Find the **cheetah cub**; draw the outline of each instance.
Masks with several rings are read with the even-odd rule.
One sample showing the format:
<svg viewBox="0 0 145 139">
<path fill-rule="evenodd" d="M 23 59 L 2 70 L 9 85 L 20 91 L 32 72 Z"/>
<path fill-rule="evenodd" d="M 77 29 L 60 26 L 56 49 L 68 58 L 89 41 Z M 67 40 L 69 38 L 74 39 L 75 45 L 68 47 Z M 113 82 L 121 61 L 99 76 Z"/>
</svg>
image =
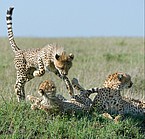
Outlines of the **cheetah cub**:
<svg viewBox="0 0 145 139">
<path fill-rule="evenodd" d="M 93 93 L 97 93 L 93 100 L 92 104 L 91 109 L 95 109 L 100 112 L 103 113 L 116 113 L 122 115 L 126 114 L 137 115 L 141 115 L 141 116 L 145 115 L 145 104 L 142 102 L 138 100 L 127 98 L 121 96 L 121 92 L 122 90 L 131 88 L 133 84 L 131 80 L 131 76 L 128 74 L 120 72 L 119 72 L 111 74 L 107 77 L 104 83 L 104 87 L 102 88 L 95 87 L 87 90 L 82 87 L 78 82 L 72 82 L 73 85 L 76 86 L 75 88 L 88 96 Z"/>
<path fill-rule="evenodd" d="M 31 107 L 32 110 L 41 109 L 48 113 L 49 115 L 54 114 L 55 114 L 59 113 L 63 111 L 63 107 L 62 102 L 59 98 L 56 97 L 56 87 L 53 81 L 49 80 L 45 80 L 47 81 L 42 82 L 39 86 L 38 92 L 39 94 L 42 98 L 35 97 L 31 95 L 29 95 L 28 94 L 27 99 L 30 100 L 32 104 Z"/>
<path fill-rule="evenodd" d="M 82 103 L 78 102 L 76 99 L 72 99 L 68 100 L 61 95 L 59 94 L 56 95 L 56 87 L 53 81 L 49 80 L 43 81 L 45 82 L 40 83 L 39 87 L 38 92 L 42 98 L 35 97 L 31 95 L 28 95 L 27 98 L 32 104 L 31 107 L 31 109 L 35 110 L 36 109 L 40 109 L 45 111 L 48 115 L 63 114 L 71 114 L 69 115 L 76 114 L 85 112 L 89 112 L 90 107 L 88 105 L 84 105 L 89 103 L 88 102 Z M 82 96 L 78 95 L 77 97 L 79 98 L 79 96 L 80 96 L 82 100 Z M 69 80 L 65 80 L 66 82 Z"/>
<path fill-rule="evenodd" d="M 25 88 L 24 90 L 25 83 L 29 81 L 35 77 L 39 77 L 45 74 L 46 71 L 49 71 L 54 73 L 62 79 L 67 78 L 66 75 L 67 75 L 69 70 L 72 66 L 72 60 L 74 59 L 74 55 L 71 53 L 68 55 L 63 49 L 63 48 L 55 44 L 49 44 L 42 48 L 37 48 L 22 50 L 18 47 L 14 39 L 12 27 L 12 13 L 14 8 L 12 7 L 10 7 L 7 11 L 6 19 L 7 23 L 8 36 L 11 47 L 15 55 L 14 62 L 17 74 L 15 87 L 14 87 L 16 95 L 17 95 L 18 102 L 25 99 Z M 69 92 L 73 97 L 73 89 L 70 82 L 69 83 L 70 92 Z"/>
</svg>

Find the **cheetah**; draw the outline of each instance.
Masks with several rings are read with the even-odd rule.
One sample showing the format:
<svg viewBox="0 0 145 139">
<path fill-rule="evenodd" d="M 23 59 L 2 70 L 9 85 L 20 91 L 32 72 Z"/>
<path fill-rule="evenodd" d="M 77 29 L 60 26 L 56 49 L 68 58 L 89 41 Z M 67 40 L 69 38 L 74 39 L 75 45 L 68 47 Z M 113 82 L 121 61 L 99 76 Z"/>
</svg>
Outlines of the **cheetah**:
<svg viewBox="0 0 145 139">
<path fill-rule="evenodd" d="M 53 81 L 49 80 L 47 80 L 43 82 L 39 85 L 38 93 L 42 98 L 35 97 L 31 95 L 29 95 L 27 96 L 28 100 L 30 100 L 32 103 L 31 108 L 32 110 L 41 109 L 48 113 L 49 115 L 52 114 L 61 113 L 59 112 L 63 111 L 63 107 L 62 102 L 57 96 L 56 98 L 56 87 Z"/>
<path fill-rule="evenodd" d="M 18 47 L 14 39 L 14 37 L 12 27 L 12 15 L 14 7 L 10 7 L 7 11 L 6 19 L 7 23 L 8 37 L 10 44 L 15 56 L 14 61 L 14 63 L 17 75 L 16 80 L 15 87 L 14 85 L 15 92 L 17 96 L 18 102 L 22 101 L 20 100 L 25 100 L 25 91 L 24 87 L 26 83 L 35 77 L 39 77 L 44 75 L 46 71 L 55 73 L 58 76 L 62 79 L 67 75 L 69 70 L 72 66 L 72 60 L 74 59 L 74 55 L 72 53 L 68 54 L 64 51 L 63 47 L 60 46 L 56 44 L 49 44 L 41 48 L 26 49 L 22 50 Z M 70 82 L 69 83 L 70 86 L 68 86 L 70 91 L 69 93 L 73 96 L 73 89 Z"/>
<path fill-rule="evenodd" d="M 32 104 L 31 107 L 32 110 L 39 109 L 43 110 L 49 115 L 53 115 L 57 113 L 58 114 L 74 114 L 83 113 L 88 113 L 90 108 L 89 106 L 82 103 L 78 102 L 73 98 L 72 98 L 69 100 L 68 100 L 61 95 L 60 94 L 56 94 L 56 87 L 53 81 L 49 80 L 47 80 L 40 83 L 38 90 L 38 92 L 42 98 L 35 97 L 31 95 L 28 95 L 27 98 Z M 65 81 L 66 82 L 68 82 L 67 78 Z M 88 102 L 85 103 L 88 104 Z M 77 96 L 76 94 L 75 96 Z M 79 95 L 78 96 L 79 98 Z"/>
<path fill-rule="evenodd" d="M 75 81 L 78 79 L 73 80 L 72 84 L 79 90 L 86 94 L 86 96 L 88 96 L 93 93 L 97 93 L 93 100 L 91 107 L 91 109 L 95 109 L 100 112 L 103 113 L 107 113 L 105 112 L 112 114 L 112 113 L 122 115 L 126 114 L 137 115 L 141 115 L 141 116 L 145 115 L 145 104 L 140 101 L 136 101 L 133 99 L 126 98 L 122 97 L 120 92 L 124 89 L 126 88 L 127 89 L 131 88 L 133 84 L 131 80 L 131 76 L 128 74 L 120 72 L 117 72 L 112 74 L 107 77 L 104 83 L 104 87 L 102 88 L 97 88 L 97 87 L 86 90 L 77 82 Z"/>
</svg>

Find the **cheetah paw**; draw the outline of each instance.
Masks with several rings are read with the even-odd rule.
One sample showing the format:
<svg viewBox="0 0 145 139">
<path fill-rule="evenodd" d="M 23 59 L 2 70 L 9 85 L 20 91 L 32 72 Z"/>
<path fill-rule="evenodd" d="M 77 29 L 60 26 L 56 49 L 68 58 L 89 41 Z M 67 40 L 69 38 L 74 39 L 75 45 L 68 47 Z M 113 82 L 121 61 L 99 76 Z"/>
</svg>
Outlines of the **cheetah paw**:
<svg viewBox="0 0 145 139">
<path fill-rule="evenodd" d="M 102 116 L 111 120 L 113 120 L 113 118 L 110 114 L 106 113 L 101 114 L 104 115 Z"/>
<path fill-rule="evenodd" d="M 71 83 L 75 85 L 78 84 L 78 80 L 75 78 L 73 78 L 71 82 L 73 82 Z"/>
<path fill-rule="evenodd" d="M 39 77 L 40 75 L 39 71 L 34 71 L 33 74 L 34 77 Z"/>
<path fill-rule="evenodd" d="M 114 118 L 114 122 L 117 123 L 121 120 L 122 116 L 120 115 L 119 115 Z"/>
<path fill-rule="evenodd" d="M 38 106 L 34 104 L 32 105 L 31 106 L 32 111 L 33 110 L 37 110 L 38 108 Z"/>
</svg>

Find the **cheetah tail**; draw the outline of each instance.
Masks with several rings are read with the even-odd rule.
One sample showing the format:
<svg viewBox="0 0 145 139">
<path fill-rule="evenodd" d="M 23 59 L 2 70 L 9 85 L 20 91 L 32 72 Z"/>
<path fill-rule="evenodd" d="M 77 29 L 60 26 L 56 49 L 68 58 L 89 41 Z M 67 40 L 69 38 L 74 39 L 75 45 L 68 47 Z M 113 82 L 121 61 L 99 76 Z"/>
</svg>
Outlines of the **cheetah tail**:
<svg viewBox="0 0 145 139">
<path fill-rule="evenodd" d="M 100 90 L 100 88 L 96 87 L 92 88 L 91 88 L 87 90 L 90 94 L 94 93 L 98 93 Z"/>
<path fill-rule="evenodd" d="M 14 7 L 10 7 L 7 11 L 6 18 L 7 25 L 8 37 L 10 44 L 14 53 L 18 51 L 19 50 L 21 49 L 19 48 L 18 47 L 15 42 L 12 28 L 12 15 Z"/>
</svg>

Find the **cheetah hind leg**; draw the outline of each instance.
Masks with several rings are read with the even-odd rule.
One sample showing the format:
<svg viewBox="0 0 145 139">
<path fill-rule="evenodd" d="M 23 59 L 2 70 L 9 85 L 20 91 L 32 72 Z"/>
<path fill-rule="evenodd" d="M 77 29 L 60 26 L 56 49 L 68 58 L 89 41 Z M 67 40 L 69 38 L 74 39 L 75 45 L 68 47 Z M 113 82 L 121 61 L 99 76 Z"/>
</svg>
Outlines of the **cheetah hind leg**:
<svg viewBox="0 0 145 139">
<path fill-rule="evenodd" d="M 81 86 L 76 78 L 73 78 L 71 82 L 72 82 L 73 87 L 77 90 L 80 91 L 80 95 L 85 97 L 89 97 L 92 92 L 89 91 L 85 89 Z"/>
<path fill-rule="evenodd" d="M 83 92 L 86 90 L 81 86 L 76 78 L 73 78 L 71 82 L 72 82 L 72 84 L 75 89 L 80 91 Z"/>
<path fill-rule="evenodd" d="M 14 85 L 15 92 L 17 96 L 18 102 L 23 101 L 21 100 L 25 100 L 25 92 L 24 87 L 26 82 L 23 78 L 18 80 L 17 79 L 15 86 Z"/>
</svg>

